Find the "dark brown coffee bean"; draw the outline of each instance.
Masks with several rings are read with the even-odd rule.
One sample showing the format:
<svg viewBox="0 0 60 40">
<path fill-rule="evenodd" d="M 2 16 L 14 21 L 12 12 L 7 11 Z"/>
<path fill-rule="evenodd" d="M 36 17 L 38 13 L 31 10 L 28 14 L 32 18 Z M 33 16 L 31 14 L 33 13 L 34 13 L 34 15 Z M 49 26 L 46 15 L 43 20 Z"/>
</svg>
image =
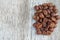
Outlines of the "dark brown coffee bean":
<svg viewBox="0 0 60 40">
<path fill-rule="evenodd" d="M 51 22 L 49 26 L 53 28 L 54 28 L 56 24 L 53 22 Z"/>
<path fill-rule="evenodd" d="M 56 11 L 53 10 L 50 10 L 51 13 L 50 14 Z"/>
<path fill-rule="evenodd" d="M 48 14 L 51 14 L 51 12 L 48 8 L 47 10 Z"/>
<path fill-rule="evenodd" d="M 44 22 L 46 23 L 48 20 L 47 18 L 44 18 L 43 21 Z"/>
<path fill-rule="evenodd" d="M 39 20 L 39 16 L 35 16 L 33 17 L 37 22 Z"/>
<path fill-rule="evenodd" d="M 42 4 L 42 6 L 47 6 L 47 3 L 43 3 L 45 4 Z"/>
<path fill-rule="evenodd" d="M 48 6 L 44 6 L 43 10 L 44 9 L 48 9 Z"/>
<path fill-rule="evenodd" d="M 52 21 L 49 19 L 47 23 L 47 25 L 51 25 L 50 24 Z"/>
<path fill-rule="evenodd" d="M 42 32 L 41 31 L 37 31 L 37 34 L 42 34 Z"/>
<path fill-rule="evenodd" d="M 42 26 L 42 24 L 38 22 L 37 22 L 35 23 L 34 23 L 36 28 L 41 28 Z"/>
<path fill-rule="evenodd" d="M 38 29 L 42 27 L 42 24 L 37 24 L 36 28 Z"/>
<path fill-rule="evenodd" d="M 48 13 L 47 10 L 43 10 L 43 13 L 45 16 L 49 14 Z"/>
<path fill-rule="evenodd" d="M 53 6 L 51 6 L 48 8 L 52 10 L 53 8 Z"/>
<path fill-rule="evenodd" d="M 47 32 L 49 27 L 47 26 L 46 25 L 45 31 Z"/>
<path fill-rule="evenodd" d="M 49 20 L 51 16 L 50 15 L 46 15 L 46 16 Z"/>
<path fill-rule="evenodd" d="M 54 16 L 56 17 L 56 20 L 60 19 L 60 16 L 58 15 Z"/>
<path fill-rule="evenodd" d="M 33 19 L 37 19 L 35 15 L 34 14 Z"/>
<path fill-rule="evenodd" d="M 37 12 L 33 15 L 36 16 L 40 15 L 39 14 L 39 12 Z"/>
<path fill-rule="evenodd" d="M 49 30 L 49 31 L 53 32 L 54 30 L 55 29 L 50 27 Z"/>
<path fill-rule="evenodd" d="M 43 19 L 41 19 L 38 21 L 42 23 L 43 21 Z"/>
<path fill-rule="evenodd" d="M 48 33 L 45 31 L 43 31 L 42 34 L 45 35 Z"/>
<path fill-rule="evenodd" d="M 39 10 L 39 6 L 36 5 L 34 8 L 37 12 Z"/>
<path fill-rule="evenodd" d="M 41 24 L 37 27 L 41 28 L 42 26 L 42 24 Z"/>
<path fill-rule="evenodd" d="M 55 17 L 51 17 L 51 20 L 55 22 L 56 20 L 56 18 Z"/>
<path fill-rule="evenodd" d="M 44 22 L 42 23 L 43 27 L 46 27 L 46 22 Z"/>
<path fill-rule="evenodd" d="M 38 30 L 37 28 L 36 33 L 38 34 L 42 34 L 42 33 L 39 28 Z"/>
<path fill-rule="evenodd" d="M 57 15 L 55 13 L 51 13 L 51 17 L 52 15 L 53 17 Z"/>
<path fill-rule="evenodd" d="M 35 23 L 33 25 L 35 28 L 37 24 Z"/>
<path fill-rule="evenodd" d="M 45 29 L 44 28 L 40 28 L 40 31 L 44 31 Z"/>
<path fill-rule="evenodd" d="M 49 6 L 53 6 L 53 4 L 51 3 L 46 4 Z"/>
<path fill-rule="evenodd" d="M 44 18 L 44 17 L 43 13 L 40 13 L 39 16 L 40 18 Z"/>
<path fill-rule="evenodd" d="M 56 9 L 52 10 L 56 13 L 59 11 Z"/>
<path fill-rule="evenodd" d="M 56 7 L 57 6 L 53 5 L 53 9 L 56 9 Z"/>
<path fill-rule="evenodd" d="M 37 11 L 37 12 L 41 13 L 43 11 L 41 10 Z"/>
<path fill-rule="evenodd" d="M 51 33 L 51 31 L 47 31 L 47 34 L 45 35 L 50 35 Z"/>
<path fill-rule="evenodd" d="M 43 7 L 42 5 L 39 5 L 39 8 L 40 10 L 44 8 Z"/>
</svg>

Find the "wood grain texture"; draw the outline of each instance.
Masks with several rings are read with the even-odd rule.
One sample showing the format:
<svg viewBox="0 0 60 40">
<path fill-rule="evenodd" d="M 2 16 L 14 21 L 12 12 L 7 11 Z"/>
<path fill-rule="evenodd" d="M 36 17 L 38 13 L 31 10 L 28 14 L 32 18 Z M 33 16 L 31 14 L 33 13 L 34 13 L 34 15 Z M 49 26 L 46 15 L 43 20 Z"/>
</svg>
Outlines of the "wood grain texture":
<svg viewBox="0 0 60 40">
<path fill-rule="evenodd" d="M 39 4 L 41 4 L 47 2 L 51 2 L 55 4 L 56 4 L 56 5 L 59 10 L 58 14 L 59 13 L 60 13 L 60 1 L 58 0 L 0 0 L 0 40 L 60 40 L 60 23 L 58 23 L 57 27 L 52 34 L 53 35 L 48 36 L 44 35 L 39 35 L 35 34 L 35 30 L 33 26 L 32 25 L 34 22 L 34 20 L 32 19 L 34 11 L 33 6 Z M 60 21 L 59 20 L 59 22 L 60 22 Z M 59 14 L 59 15 L 60 15 L 60 14 Z"/>
<path fill-rule="evenodd" d="M 28 10 L 29 12 L 28 7 L 27 3 L 28 5 L 28 0 L 0 0 L 0 40 L 27 40 L 31 38 L 27 36 L 29 36 L 29 15 Z M 27 2 L 26 3 L 26 1 L 27 1 Z"/>
</svg>

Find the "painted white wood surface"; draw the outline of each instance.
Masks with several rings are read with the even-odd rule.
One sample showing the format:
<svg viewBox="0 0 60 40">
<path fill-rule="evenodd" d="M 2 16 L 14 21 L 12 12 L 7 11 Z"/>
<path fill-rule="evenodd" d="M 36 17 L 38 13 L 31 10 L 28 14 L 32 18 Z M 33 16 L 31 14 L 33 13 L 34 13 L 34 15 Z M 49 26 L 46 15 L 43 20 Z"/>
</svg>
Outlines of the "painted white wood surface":
<svg viewBox="0 0 60 40">
<path fill-rule="evenodd" d="M 48 36 L 44 35 L 39 35 L 35 34 L 35 30 L 32 25 L 34 21 L 32 18 L 34 12 L 33 7 L 34 5 L 43 3 L 48 2 L 52 2 L 57 5 L 58 10 L 59 8 L 59 14 L 60 12 L 60 2 L 59 4 L 60 1 L 58 0 L 0 0 L 0 40 L 60 40 L 60 29 L 59 25 L 60 27 L 59 22 L 57 26 L 57 27 L 52 34 L 53 35 Z"/>
<path fill-rule="evenodd" d="M 28 0 L 0 0 L 0 40 L 27 40 L 31 38 L 26 36 L 29 36 L 29 17 L 28 8 L 27 3 L 28 5 Z"/>
</svg>

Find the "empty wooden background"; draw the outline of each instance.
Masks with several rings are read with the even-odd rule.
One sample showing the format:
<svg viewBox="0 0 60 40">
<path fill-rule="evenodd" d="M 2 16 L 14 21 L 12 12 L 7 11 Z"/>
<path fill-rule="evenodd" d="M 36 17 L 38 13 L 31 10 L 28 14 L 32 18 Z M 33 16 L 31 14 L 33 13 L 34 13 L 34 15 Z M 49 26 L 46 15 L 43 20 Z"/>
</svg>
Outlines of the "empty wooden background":
<svg viewBox="0 0 60 40">
<path fill-rule="evenodd" d="M 55 4 L 57 7 L 59 11 L 58 13 L 60 14 L 60 0 L 0 0 L 0 40 L 60 40 L 60 23 L 57 24 L 57 27 L 54 31 L 50 36 L 46 35 L 39 35 L 35 34 L 35 30 L 32 25 L 34 22 L 34 20 L 32 18 L 34 12 L 33 7 L 35 5 L 47 2 L 51 2 Z M 59 20 L 58 22 L 60 22 Z"/>
</svg>

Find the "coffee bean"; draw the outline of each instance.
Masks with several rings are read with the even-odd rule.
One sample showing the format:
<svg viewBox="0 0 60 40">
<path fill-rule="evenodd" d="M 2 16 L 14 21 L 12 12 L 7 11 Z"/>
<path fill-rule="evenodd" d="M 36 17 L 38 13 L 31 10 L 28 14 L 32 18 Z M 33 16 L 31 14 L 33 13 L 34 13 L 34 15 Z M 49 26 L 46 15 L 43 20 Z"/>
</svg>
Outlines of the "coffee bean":
<svg viewBox="0 0 60 40">
<path fill-rule="evenodd" d="M 40 18 L 44 18 L 44 17 L 43 13 L 40 13 L 39 16 Z"/>
<path fill-rule="evenodd" d="M 50 9 L 47 9 L 48 14 L 52 14 L 51 13 Z"/>
<path fill-rule="evenodd" d="M 43 5 L 43 9 L 46 9 L 44 10 L 48 9 L 48 6 L 47 5 Z"/>
<path fill-rule="evenodd" d="M 53 8 L 53 6 L 51 6 L 48 8 L 52 10 Z"/>
<path fill-rule="evenodd" d="M 38 30 L 37 28 L 36 33 L 38 34 L 42 34 L 42 33 L 39 28 Z"/>
<path fill-rule="evenodd" d="M 51 17 L 52 15 L 53 17 L 57 15 L 55 13 L 51 13 Z"/>
<path fill-rule="evenodd" d="M 43 7 L 42 5 L 39 5 L 39 8 L 40 10 L 44 8 Z"/>
<path fill-rule="evenodd" d="M 49 26 L 53 28 L 54 28 L 56 24 L 53 22 L 51 22 Z"/>
<path fill-rule="evenodd" d="M 39 6 L 36 5 L 34 8 L 37 12 L 39 10 Z"/>
<path fill-rule="evenodd" d="M 49 14 L 48 13 L 47 10 L 43 10 L 43 13 L 45 16 Z"/>
<path fill-rule="evenodd" d="M 51 28 L 50 26 L 49 31 L 53 32 L 54 28 Z"/>
<path fill-rule="evenodd" d="M 39 16 L 35 16 L 33 17 L 37 22 L 39 20 Z"/>
<path fill-rule="evenodd" d="M 40 22 L 41 22 L 42 24 L 43 20 L 41 17 L 39 21 Z"/>
<path fill-rule="evenodd" d="M 43 11 L 41 10 L 37 11 L 37 12 L 41 13 Z"/>
<path fill-rule="evenodd" d="M 55 17 L 51 17 L 51 20 L 55 22 L 56 20 L 56 18 Z"/>
<path fill-rule="evenodd" d="M 51 31 L 47 31 L 47 34 L 45 35 L 50 35 L 51 33 Z"/>
</svg>

